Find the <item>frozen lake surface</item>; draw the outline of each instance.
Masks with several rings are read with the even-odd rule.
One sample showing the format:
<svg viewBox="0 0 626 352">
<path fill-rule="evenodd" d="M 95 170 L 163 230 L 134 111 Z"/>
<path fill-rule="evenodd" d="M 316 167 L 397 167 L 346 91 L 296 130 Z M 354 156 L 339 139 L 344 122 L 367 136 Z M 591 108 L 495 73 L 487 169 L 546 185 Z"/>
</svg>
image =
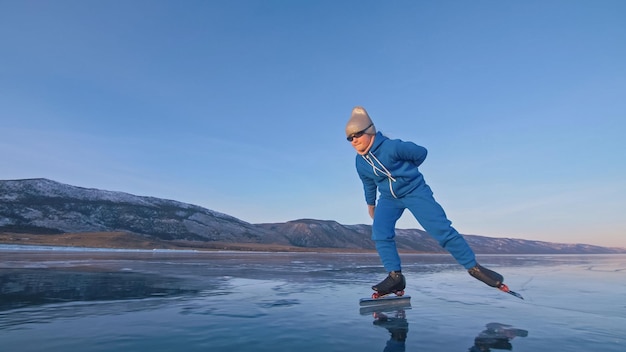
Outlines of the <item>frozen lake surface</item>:
<svg viewBox="0 0 626 352">
<path fill-rule="evenodd" d="M 403 270 L 407 279 L 407 294 L 412 296 L 410 307 L 390 307 L 376 311 L 361 311 L 358 300 L 371 294 L 370 286 L 385 277 L 376 254 L 252 253 L 230 252 L 70 251 L 41 249 L 34 251 L 4 247 L 0 252 L 0 340 L 3 351 L 299 351 L 528 351 L 626 351 L 626 255 L 478 256 L 481 263 L 503 274 L 509 287 L 523 295 L 524 301 L 480 283 L 471 277 L 447 255 L 403 255 Z"/>
</svg>

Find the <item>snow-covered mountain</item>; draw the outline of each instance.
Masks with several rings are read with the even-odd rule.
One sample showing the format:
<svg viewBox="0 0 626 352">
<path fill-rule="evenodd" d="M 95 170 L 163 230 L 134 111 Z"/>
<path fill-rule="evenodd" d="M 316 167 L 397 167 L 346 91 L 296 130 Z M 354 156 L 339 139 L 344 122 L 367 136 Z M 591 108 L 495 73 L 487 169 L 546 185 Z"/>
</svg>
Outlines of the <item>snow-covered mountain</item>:
<svg viewBox="0 0 626 352">
<path fill-rule="evenodd" d="M 63 184 L 46 179 L 17 180 L 0 181 L 0 230 L 18 232 L 45 233 L 108 232 L 129 232 L 165 240 L 172 240 L 245 242 L 287 242 L 286 239 L 275 238 L 261 230 L 256 226 L 228 215 L 197 206 L 170 200 L 132 195 L 125 193 L 83 188 Z"/>
<path fill-rule="evenodd" d="M 222 213 L 201 207 L 172 200 L 132 195 L 127 193 L 85 188 L 68 185 L 45 179 L 27 179 L 23 180 L 0 180 L 0 233 L 60 234 L 67 233 L 126 232 L 164 241 L 189 241 L 197 243 L 215 242 L 265 244 L 311 248 L 373 249 L 370 225 L 343 225 L 335 221 L 304 219 L 272 224 L 252 224 Z M 491 238 L 482 236 L 466 235 L 466 239 L 477 253 L 540 253 L 544 254 L 567 253 L 624 253 L 626 250 L 579 244 L 563 244 L 515 239 Z M 423 231 L 415 229 L 397 229 L 397 242 L 400 249 L 427 252 L 444 252 L 432 238 Z"/>
</svg>

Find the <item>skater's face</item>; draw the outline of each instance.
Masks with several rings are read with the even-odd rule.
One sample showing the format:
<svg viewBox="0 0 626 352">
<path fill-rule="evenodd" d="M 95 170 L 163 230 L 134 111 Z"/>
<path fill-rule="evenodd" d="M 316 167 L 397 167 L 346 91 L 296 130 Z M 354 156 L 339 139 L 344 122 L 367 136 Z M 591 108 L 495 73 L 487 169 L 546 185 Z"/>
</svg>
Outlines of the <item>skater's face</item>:
<svg viewBox="0 0 626 352">
<path fill-rule="evenodd" d="M 374 140 L 375 135 L 360 133 L 356 133 L 351 136 L 351 144 L 358 154 L 362 155 L 366 154 L 369 150 Z"/>
</svg>

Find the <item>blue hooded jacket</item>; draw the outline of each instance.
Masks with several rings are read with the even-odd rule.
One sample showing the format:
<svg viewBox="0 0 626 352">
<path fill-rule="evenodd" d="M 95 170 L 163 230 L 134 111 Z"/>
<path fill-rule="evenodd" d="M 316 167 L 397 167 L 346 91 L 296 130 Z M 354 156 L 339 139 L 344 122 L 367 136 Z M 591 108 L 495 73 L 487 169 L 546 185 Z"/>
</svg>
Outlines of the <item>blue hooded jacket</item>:
<svg viewBox="0 0 626 352">
<path fill-rule="evenodd" d="M 420 187 L 426 185 L 423 176 L 418 169 L 427 156 L 427 149 L 417 144 L 396 139 L 390 139 L 378 132 L 375 136 L 374 142 L 367 154 L 356 156 L 356 168 L 359 176 L 363 183 L 366 201 L 368 205 L 376 205 L 376 189 L 380 191 L 381 197 L 400 198 Z"/>
</svg>

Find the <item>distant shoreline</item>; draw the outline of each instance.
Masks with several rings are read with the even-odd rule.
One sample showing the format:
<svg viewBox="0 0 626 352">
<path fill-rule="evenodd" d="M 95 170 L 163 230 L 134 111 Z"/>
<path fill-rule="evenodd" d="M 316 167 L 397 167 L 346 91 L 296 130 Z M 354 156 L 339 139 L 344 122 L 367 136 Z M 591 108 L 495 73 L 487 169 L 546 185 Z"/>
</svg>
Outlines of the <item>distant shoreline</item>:
<svg viewBox="0 0 626 352">
<path fill-rule="evenodd" d="M 163 251 L 171 250 L 205 252 L 231 251 L 242 252 L 325 253 L 350 253 L 359 254 L 376 253 L 375 250 L 366 249 L 315 247 L 300 247 L 276 244 L 254 243 L 241 243 L 210 241 L 193 241 L 177 240 L 169 241 L 146 237 L 137 234 L 122 232 L 97 232 L 81 233 L 41 234 L 0 232 L 0 244 L 11 245 L 64 247 L 94 249 L 128 250 Z M 611 253 L 484 253 L 476 252 L 477 255 L 486 255 L 490 254 L 501 255 L 505 254 L 514 255 L 533 255 L 538 254 L 555 255 L 604 254 Z M 401 249 L 400 253 L 413 254 L 448 254 L 444 250 L 437 252 L 416 251 Z M 617 252 L 616 254 L 622 254 L 626 252 Z"/>
<path fill-rule="evenodd" d="M 98 232 L 96 233 L 36 234 L 12 233 L 0 233 L 0 244 L 13 245 L 67 247 L 78 248 L 122 250 L 145 250 L 149 251 L 160 250 L 201 251 L 238 251 L 261 252 L 300 252 L 337 253 L 376 253 L 372 250 L 336 248 L 313 248 L 257 243 L 242 243 L 183 241 L 169 241 L 150 239 L 139 235 L 121 232 Z M 423 253 L 421 252 L 411 251 L 406 253 Z"/>
</svg>

